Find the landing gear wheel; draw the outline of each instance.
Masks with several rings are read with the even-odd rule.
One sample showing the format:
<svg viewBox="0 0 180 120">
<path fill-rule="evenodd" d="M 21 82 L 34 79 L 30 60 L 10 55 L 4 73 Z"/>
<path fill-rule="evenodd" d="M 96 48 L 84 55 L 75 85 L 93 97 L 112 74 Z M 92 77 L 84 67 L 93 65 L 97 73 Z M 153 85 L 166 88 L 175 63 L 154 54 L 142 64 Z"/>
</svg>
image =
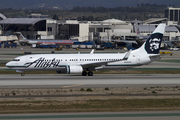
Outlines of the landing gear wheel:
<svg viewBox="0 0 180 120">
<path fill-rule="evenodd" d="M 25 76 L 25 74 L 23 73 L 21 73 L 21 76 Z"/>
<path fill-rule="evenodd" d="M 88 76 L 93 76 L 93 72 L 88 72 Z"/>
<path fill-rule="evenodd" d="M 87 72 L 85 71 L 83 71 L 82 74 L 82 76 L 87 76 Z"/>
</svg>

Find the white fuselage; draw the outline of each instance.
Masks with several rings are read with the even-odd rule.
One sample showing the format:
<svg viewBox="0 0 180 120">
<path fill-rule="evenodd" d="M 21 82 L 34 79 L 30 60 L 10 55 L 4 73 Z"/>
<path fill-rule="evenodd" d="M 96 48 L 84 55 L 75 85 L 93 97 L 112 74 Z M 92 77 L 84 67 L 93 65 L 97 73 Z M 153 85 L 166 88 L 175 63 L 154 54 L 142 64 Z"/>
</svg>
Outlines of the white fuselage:
<svg viewBox="0 0 180 120">
<path fill-rule="evenodd" d="M 134 55 L 133 53 L 133 51 L 127 60 L 122 60 L 126 53 L 122 53 L 100 54 L 46 54 L 30 55 L 26 55 L 19 57 L 15 58 L 14 60 L 7 63 L 7 67 L 17 70 L 22 71 L 28 71 L 41 70 L 39 71 L 48 70 L 57 70 L 64 69 L 65 66 L 82 66 L 88 64 L 99 63 L 107 61 L 112 61 L 105 65 L 99 66 L 94 68 L 93 70 L 104 69 L 124 69 L 132 67 L 138 66 L 152 62 L 149 57 L 142 58 L 142 56 L 135 54 Z"/>
</svg>

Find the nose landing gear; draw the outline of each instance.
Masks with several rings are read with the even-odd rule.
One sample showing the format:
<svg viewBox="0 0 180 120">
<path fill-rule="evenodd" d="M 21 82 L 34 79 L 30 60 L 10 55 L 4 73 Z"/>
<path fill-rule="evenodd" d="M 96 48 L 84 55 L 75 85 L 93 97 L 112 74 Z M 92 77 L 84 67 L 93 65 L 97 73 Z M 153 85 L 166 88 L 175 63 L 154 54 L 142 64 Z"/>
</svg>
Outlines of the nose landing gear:
<svg viewBox="0 0 180 120">
<path fill-rule="evenodd" d="M 21 73 L 21 76 L 25 76 L 25 73 Z"/>
</svg>

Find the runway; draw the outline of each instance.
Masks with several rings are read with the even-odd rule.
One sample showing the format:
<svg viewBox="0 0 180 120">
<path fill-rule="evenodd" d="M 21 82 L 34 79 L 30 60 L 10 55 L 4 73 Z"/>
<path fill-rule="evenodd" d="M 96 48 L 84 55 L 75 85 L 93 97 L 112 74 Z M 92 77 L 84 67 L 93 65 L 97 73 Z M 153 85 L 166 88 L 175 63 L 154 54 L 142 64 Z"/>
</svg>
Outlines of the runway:
<svg viewBox="0 0 180 120">
<path fill-rule="evenodd" d="M 110 87 L 139 87 L 150 86 L 148 87 L 157 86 L 176 86 L 180 85 L 180 75 L 178 74 L 96 74 L 93 76 L 83 76 L 75 74 L 76 75 L 68 74 L 51 74 L 47 75 L 43 74 L 28 74 L 24 76 L 20 76 L 19 74 L 12 75 L 4 74 L 5 75 L 0 75 L 0 88 L 51 88 L 72 87 L 105 87 L 103 86 Z"/>
</svg>

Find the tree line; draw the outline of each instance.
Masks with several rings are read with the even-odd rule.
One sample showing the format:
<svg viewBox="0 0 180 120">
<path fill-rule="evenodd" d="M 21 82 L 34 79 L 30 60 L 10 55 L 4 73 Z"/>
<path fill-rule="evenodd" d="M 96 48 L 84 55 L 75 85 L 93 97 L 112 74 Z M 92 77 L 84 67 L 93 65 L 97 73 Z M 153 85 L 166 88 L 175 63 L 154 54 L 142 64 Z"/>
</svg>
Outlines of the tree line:
<svg viewBox="0 0 180 120">
<path fill-rule="evenodd" d="M 85 20 L 89 21 L 98 20 L 103 20 L 111 18 L 114 18 L 124 20 L 133 20 L 137 18 L 137 19 L 141 20 L 145 20 L 152 17 L 164 17 L 164 10 L 169 6 L 165 5 L 149 4 L 150 3 L 145 4 L 141 3 L 143 4 L 138 4 L 138 5 L 133 7 L 131 6 L 125 6 L 127 7 L 122 6 L 113 8 L 99 7 L 83 7 L 77 6 L 71 9 L 61 10 L 63 9 L 14 9 L 10 8 L 4 9 L 0 9 L 0 13 L 4 14 L 7 17 L 13 18 L 14 17 L 26 17 L 30 15 L 32 13 L 39 13 L 43 15 L 47 15 L 51 18 L 64 19 L 75 19 L 84 21 Z M 56 17 L 53 16 L 56 15 Z"/>
<path fill-rule="evenodd" d="M 145 4 L 141 3 L 143 4 L 138 4 L 138 5 L 134 7 L 130 6 L 123 7 L 123 6 L 113 8 L 99 7 L 78 7 L 80 6 L 75 7 L 69 11 L 76 12 L 143 12 L 141 11 L 146 12 L 163 12 L 165 8 L 169 7 L 166 5 L 149 4 L 150 3 Z"/>
</svg>

